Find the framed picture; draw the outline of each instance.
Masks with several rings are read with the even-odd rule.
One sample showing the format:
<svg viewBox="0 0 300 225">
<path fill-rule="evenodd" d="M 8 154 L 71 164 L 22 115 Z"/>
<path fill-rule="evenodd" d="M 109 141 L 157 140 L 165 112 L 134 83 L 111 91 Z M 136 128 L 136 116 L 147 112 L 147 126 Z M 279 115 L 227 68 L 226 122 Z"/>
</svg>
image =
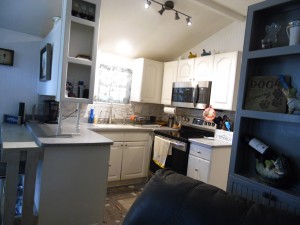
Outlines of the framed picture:
<svg viewBox="0 0 300 225">
<path fill-rule="evenodd" d="M 44 81 L 51 80 L 51 72 L 52 52 L 52 48 L 51 44 L 47 43 L 45 47 L 41 50 L 40 55 L 40 81 Z"/>
<path fill-rule="evenodd" d="M 13 66 L 14 56 L 14 51 L 12 50 L 0 48 L 0 64 L 4 65 Z"/>
</svg>

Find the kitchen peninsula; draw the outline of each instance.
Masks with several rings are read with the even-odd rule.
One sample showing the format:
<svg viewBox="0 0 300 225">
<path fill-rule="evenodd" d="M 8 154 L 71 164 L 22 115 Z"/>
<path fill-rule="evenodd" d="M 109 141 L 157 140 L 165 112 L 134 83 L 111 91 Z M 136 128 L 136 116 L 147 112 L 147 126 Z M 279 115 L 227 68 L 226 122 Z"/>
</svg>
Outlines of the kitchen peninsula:
<svg viewBox="0 0 300 225">
<path fill-rule="evenodd" d="M 108 167 L 109 152 L 112 141 L 88 129 L 81 129 L 80 135 L 66 135 L 56 136 L 56 125 L 52 124 L 29 123 L 26 127 L 5 124 L 1 125 L 1 135 L 2 155 L 7 156 L 0 159 L 8 159 L 13 156 L 17 157 L 16 160 L 20 161 L 21 155 L 27 154 L 25 173 L 32 167 L 36 169 L 36 179 L 31 172 L 30 185 L 25 174 L 25 182 L 22 224 L 23 220 L 32 221 L 30 214 L 32 210 L 32 204 L 27 204 L 27 197 L 25 195 L 30 192 L 32 197 L 34 192 L 34 208 L 36 209 L 38 217 L 38 225 L 58 224 L 71 225 L 76 224 L 80 225 L 93 224 L 99 224 L 102 219 L 106 192 Z M 7 183 L 11 178 L 17 184 L 17 173 L 20 167 L 17 166 L 15 177 L 10 178 L 8 172 L 11 167 L 7 163 L 6 176 Z M 5 213 L 4 218 L 8 221 L 14 220 L 14 213 L 8 212 L 5 218 Z M 29 152 L 34 153 L 34 163 L 28 161 Z M 6 189 L 5 195 L 12 194 L 10 190 Z M 67 132 L 73 127 L 64 126 Z M 31 186 L 32 190 L 26 189 L 26 185 Z M 24 215 L 25 210 L 29 215 Z M 25 141 L 28 145 L 22 145 Z M 16 193 L 16 189 L 12 192 Z M 15 187 L 18 185 L 11 185 Z"/>
</svg>

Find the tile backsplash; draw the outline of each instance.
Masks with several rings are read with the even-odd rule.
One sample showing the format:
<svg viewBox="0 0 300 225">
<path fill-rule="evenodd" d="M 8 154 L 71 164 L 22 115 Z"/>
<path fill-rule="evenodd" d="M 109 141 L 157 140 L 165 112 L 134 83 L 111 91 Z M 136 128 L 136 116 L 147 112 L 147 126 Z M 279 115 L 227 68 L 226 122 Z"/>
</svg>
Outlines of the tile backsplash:
<svg viewBox="0 0 300 225">
<path fill-rule="evenodd" d="M 115 121 L 123 121 L 124 117 L 128 120 L 131 115 L 144 116 L 156 116 L 156 121 L 167 121 L 169 115 L 164 112 L 164 105 L 160 104 L 141 103 L 137 102 L 132 102 L 129 104 L 113 104 L 112 115 L 112 119 Z M 87 122 L 91 108 L 94 108 L 95 116 L 97 119 L 100 118 L 104 119 L 104 122 L 108 120 L 110 108 L 110 103 L 102 103 L 98 103 L 90 104 L 82 104 L 81 117 L 81 122 Z M 60 102 L 62 111 L 63 121 L 72 122 L 76 123 L 76 117 L 77 103 L 72 103 Z M 179 116 L 187 116 L 198 117 L 202 118 L 203 110 L 196 109 L 182 108 L 177 108 L 176 113 L 179 120 Z M 229 118 L 232 123 L 234 122 L 235 112 L 233 111 L 224 111 L 216 110 L 217 117 L 219 116 L 223 117 L 225 115 Z M 44 98 L 41 98 L 39 102 L 39 115 L 42 115 L 41 110 Z"/>
</svg>

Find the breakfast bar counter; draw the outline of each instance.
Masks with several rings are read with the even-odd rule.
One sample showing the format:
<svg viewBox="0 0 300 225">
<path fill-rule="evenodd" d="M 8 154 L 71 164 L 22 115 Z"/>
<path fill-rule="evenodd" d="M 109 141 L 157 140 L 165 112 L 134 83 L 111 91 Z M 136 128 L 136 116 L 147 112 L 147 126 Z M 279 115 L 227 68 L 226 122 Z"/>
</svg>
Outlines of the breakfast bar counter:
<svg viewBox="0 0 300 225">
<path fill-rule="evenodd" d="M 112 141 L 86 128 L 82 128 L 79 134 L 74 135 L 70 134 L 56 135 L 57 124 L 28 123 L 27 126 L 8 125 L 8 124 L 1 125 L 1 141 L 2 153 L 5 153 L 7 159 L 16 154 L 7 154 L 14 152 L 21 152 L 15 160 L 11 160 L 16 166 L 21 159 L 20 155 L 27 151 L 25 155 L 26 165 L 25 172 L 29 168 L 34 168 L 34 174 L 31 173 L 29 180 L 25 173 L 25 189 L 28 184 L 31 188 L 31 192 L 29 201 L 30 205 L 23 204 L 22 223 L 26 220 L 30 221 L 25 224 L 51 225 L 56 224 L 73 225 L 100 224 L 103 218 L 103 213 L 107 186 L 108 164 L 110 149 Z M 10 190 L 6 194 L 12 191 L 16 194 L 18 171 L 15 172 L 14 182 L 10 182 L 10 178 L 6 177 L 7 182 L 6 187 L 10 184 Z M 8 224 L 15 219 L 13 213 L 4 214 L 4 219 Z M 64 131 L 67 132 L 74 128 L 64 124 Z M 10 203 L 10 208 L 14 210 L 15 196 Z M 34 153 L 30 158 L 27 150 Z M 6 174 L 11 166 L 7 164 Z M 29 192 L 24 189 L 24 195 Z"/>
</svg>

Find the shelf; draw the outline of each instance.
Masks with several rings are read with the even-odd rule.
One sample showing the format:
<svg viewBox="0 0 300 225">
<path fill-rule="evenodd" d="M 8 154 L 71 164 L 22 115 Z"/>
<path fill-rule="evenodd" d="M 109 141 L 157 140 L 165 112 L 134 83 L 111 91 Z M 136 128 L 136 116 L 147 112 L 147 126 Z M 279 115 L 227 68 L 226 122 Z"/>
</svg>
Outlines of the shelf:
<svg viewBox="0 0 300 225">
<path fill-rule="evenodd" d="M 266 58 L 273 57 L 277 57 L 295 55 L 299 55 L 300 57 L 300 45 L 294 45 L 292 46 L 287 46 L 274 48 L 257 50 L 254 51 L 244 52 L 244 58 L 249 59 Z"/>
<path fill-rule="evenodd" d="M 270 189 L 268 190 L 276 193 L 276 194 L 280 193 L 284 193 L 286 195 L 291 195 L 291 197 L 297 196 L 296 197 L 300 198 L 300 193 L 298 189 L 292 185 L 291 184 L 288 188 L 286 187 L 280 188 L 276 188 L 271 186 L 264 183 L 256 176 L 251 174 L 245 173 L 239 173 L 234 175 L 237 178 L 245 182 L 253 183 L 254 182 L 258 185 L 265 189 Z"/>
<path fill-rule="evenodd" d="M 287 114 L 268 112 L 257 111 L 247 110 L 240 110 L 239 116 L 243 117 L 257 119 L 265 120 L 269 120 L 283 122 L 293 123 L 300 124 L 300 115 L 291 114 Z"/>
<path fill-rule="evenodd" d="M 77 23 L 83 25 L 87 26 L 92 27 L 94 28 L 95 26 L 95 22 L 84 19 L 79 17 L 71 16 L 71 22 Z"/>
<path fill-rule="evenodd" d="M 289 22 L 295 20 L 299 20 L 300 4 L 299 0 L 269 0 L 250 6 L 248 10 L 244 45 L 243 60 L 239 90 L 239 97 L 235 120 L 235 130 L 233 139 L 229 177 L 230 177 L 229 192 L 236 192 L 241 195 L 254 201 L 278 208 L 298 214 L 300 213 L 300 153 L 299 148 L 300 132 L 300 112 L 298 111 L 294 114 L 288 114 L 286 99 L 281 91 L 281 87 L 278 83 L 277 75 L 285 75 L 290 78 L 290 86 L 300 91 L 300 44 L 290 46 L 286 28 Z M 252 147 L 250 147 L 244 139 L 245 136 L 254 137 L 260 140 L 272 149 L 277 156 L 284 154 L 287 158 L 291 180 L 282 187 L 277 187 L 266 184 L 258 175 L 256 168 L 256 162 Z M 266 29 L 270 29 L 272 22 L 280 26 L 279 32 L 270 39 L 277 40 L 273 48 L 262 49 L 261 43 L 262 39 L 266 38 Z"/>
<path fill-rule="evenodd" d="M 92 66 L 92 61 L 87 59 L 77 58 L 72 57 L 68 57 L 68 62 L 82 65 L 91 66 Z"/>
<path fill-rule="evenodd" d="M 64 97 L 64 99 L 62 100 L 72 103 L 82 103 L 89 104 L 90 102 L 90 100 L 85 98 L 68 97 Z"/>
</svg>

